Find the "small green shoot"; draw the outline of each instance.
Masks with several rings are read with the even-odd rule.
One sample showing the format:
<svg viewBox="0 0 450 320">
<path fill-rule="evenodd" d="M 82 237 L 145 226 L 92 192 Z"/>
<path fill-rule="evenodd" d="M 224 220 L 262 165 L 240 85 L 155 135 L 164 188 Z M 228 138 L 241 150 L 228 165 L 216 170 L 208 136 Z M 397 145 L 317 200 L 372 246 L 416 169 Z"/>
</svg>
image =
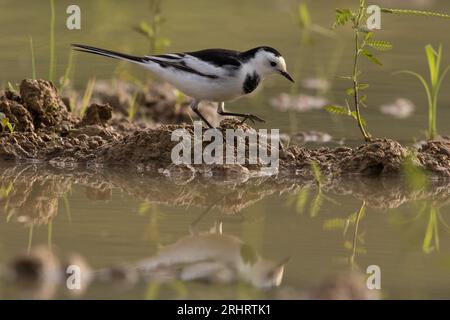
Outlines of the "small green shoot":
<svg viewBox="0 0 450 320">
<path fill-rule="evenodd" d="M 69 55 L 68 59 L 68 63 L 64 74 L 60 81 L 60 85 L 59 92 L 63 92 L 63 91 L 67 86 L 69 83 L 69 78 L 72 71 L 74 62 L 73 63 L 74 55 L 74 51 L 72 50 L 71 49 Z"/>
<path fill-rule="evenodd" d="M 170 39 L 161 36 L 161 32 L 162 26 L 166 23 L 166 19 L 162 15 L 162 4 L 163 0 L 150 0 L 149 3 L 149 22 L 141 21 L 139 25 L 132 28 L 137 32 L 142 35 L 147 39 L 149 47 L 149 54 L 156 54 L 162 51 L 167 47 L 171 45 Z"/>
<path fill-rule="evenodd" d="M 137 97 L 139 93 L 139 90 L 136 90 L 133 95 L 129 104 L 128 109 L 128 117 L 131 122 L 135 117 L 138 109 L 138 104 L 136 103 Z"/>
<path fill-rule="evenodd" d="M 10 123 L 10 122 L 9 118 L 5 116 L 5 114 L 0 112 L 0 123 L 2 131 L 1 131 L 3 134 L 6 130 L 7 129 L 9 130 L 10 134 L 14 134 L 15 124 Z"/>
<path fill-rule="evenodd" d="M 55 8 L 55 0 L 50 0 L 51 17 L 50 22 L 50 50 L 49 71 L 49 75 L 48 77 L 49 81 L 53 82 L 55 78 L 56 68 L 55 46 L 55 23 L 56 19 Z"/>
<path fill-rule="evenodd" d="M 92 95 L 95 84 L 96 79 L 93 76 L 88 82 L 82 99 L 79 111 L 80 116 L 82 117 L 84 114 L 86 110 L 89 105 Z"/>
<path fill-rule="evenodd" d="M 409 74 L 417 78 L 423 86 L 427 97 L 428 105 L 428 132 L 427 134 L 429 139 L 434 139 L 438 135 L 437 126 L 437 112 L 439 93 L 444 79 L 450 69 L 449 65 L 441 75 L 442 51 L 442 45 L 440 45 L 437 51 L 430 45 L 426 45 L 425 49 L 430 75 L 430 82 L 425 81 L 425 77 L 415 72 L 406 70 L 397 73 Z"/>
<path fill-rule="evenodd" d="M 17 93 L 18 91 L 11 82 L 8 82 L 8 90 L 14 93 Z"/>
</svg>

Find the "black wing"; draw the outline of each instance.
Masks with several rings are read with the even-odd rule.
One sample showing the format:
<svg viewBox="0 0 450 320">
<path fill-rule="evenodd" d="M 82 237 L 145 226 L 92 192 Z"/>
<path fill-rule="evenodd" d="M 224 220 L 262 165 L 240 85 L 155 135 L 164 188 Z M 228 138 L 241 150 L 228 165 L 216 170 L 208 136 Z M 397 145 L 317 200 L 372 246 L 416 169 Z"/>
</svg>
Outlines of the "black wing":
<svg viewBox="0 0 450 320">
<path fill-rule="evenodd" d="M 226 66 L 226 65 L 231 66 L 238 68 L 242 65 L 242 63 L 239 57 L 240 53 L 237 51 L 222 49 L 207 49 L 205 50 L 190 52 L 186 53 L 186 54 L 194 57 L 211 64 L 219 67 Z"/>
</svg>

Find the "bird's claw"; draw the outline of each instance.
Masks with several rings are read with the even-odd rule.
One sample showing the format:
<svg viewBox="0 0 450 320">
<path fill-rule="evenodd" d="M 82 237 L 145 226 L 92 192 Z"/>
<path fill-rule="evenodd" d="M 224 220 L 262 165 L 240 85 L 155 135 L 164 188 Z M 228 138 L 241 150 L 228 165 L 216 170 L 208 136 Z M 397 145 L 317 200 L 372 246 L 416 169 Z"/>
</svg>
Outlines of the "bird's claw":
<svg viewBox="0 0 450 320">
<path fill-rule="evenodd" d="M 239 123 L 241 124 L 245 123 L 246 120 L 251 120 L 254 125 L 256 121 L 258 122 L 265 123 L 265 120 L 255 115 L 249 114 L 245 114 L 241 122 Z"/>
</svg>

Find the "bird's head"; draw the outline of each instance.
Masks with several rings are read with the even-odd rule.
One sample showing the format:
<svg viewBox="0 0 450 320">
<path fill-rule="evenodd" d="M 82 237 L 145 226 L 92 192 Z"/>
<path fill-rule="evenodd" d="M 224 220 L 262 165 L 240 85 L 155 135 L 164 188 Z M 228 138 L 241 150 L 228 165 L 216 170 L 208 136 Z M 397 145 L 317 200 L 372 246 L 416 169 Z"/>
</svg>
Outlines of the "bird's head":
<svg viewBox="0 0 450 320">
<path fill-rule="evenodd" d="M 260 258 L 252 264 L 245 267 L 242 272 L 242 276 L 254 286 L 263 289 L 267 289 L 277 287 L 281 284 L 283 277 L 285 266 L 289 258 L 284 259 L 281 261 L 277 262 Z"/>
<path fill-rule="evenodd" d="M 259 75 L 263 76 L 275 74 L 279 74 L 283 76 L 289 80 L 289 81 L 294 82 L 294 80 L 291 75 L 287 71 L 286 62 L 279 52 L 275 49 L 267 46 L 259 47 L 247 51 L 243 53 L 243 57 L 249 61 L 258 73 Z"/>
</svg>

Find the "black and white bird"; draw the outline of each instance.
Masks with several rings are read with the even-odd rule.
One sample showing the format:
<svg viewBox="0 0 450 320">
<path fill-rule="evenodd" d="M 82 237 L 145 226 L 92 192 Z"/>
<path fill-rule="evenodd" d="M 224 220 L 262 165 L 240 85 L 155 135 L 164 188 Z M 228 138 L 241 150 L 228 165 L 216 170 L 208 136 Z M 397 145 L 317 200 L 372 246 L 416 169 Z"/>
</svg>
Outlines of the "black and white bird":
<svg viewBox="0 0 450 320">
<path fill-rule="evenodd" d="M 75 50 L 81 51 L 132 62 L 143 66 L 165 81 L 171 84 L 188 96 L 193 98 L 191 109 L 212 129 L 210 124 L 199 111 L 199 103 L 204 100 L 218 103 L 218 111 L 219 115 L 242 117 L 242 123 L 246 120 L 265 122 L 264 120 L 253 114 L 225 112 L 224 107 L 225 101 L 231 101 L 248 94 L 254 91 L 266 76 L 274 74 L 279 74 L 294 82 L 293 78 L 287 72 L 285 60 L 278 51 L 270 47 L 264 46 L 258 47 L 242 52 L 224 49 L 208 49 L 194 52 L 154 55 L 140 57 L 84 45 L 72 44 Z"/>
</svg>

